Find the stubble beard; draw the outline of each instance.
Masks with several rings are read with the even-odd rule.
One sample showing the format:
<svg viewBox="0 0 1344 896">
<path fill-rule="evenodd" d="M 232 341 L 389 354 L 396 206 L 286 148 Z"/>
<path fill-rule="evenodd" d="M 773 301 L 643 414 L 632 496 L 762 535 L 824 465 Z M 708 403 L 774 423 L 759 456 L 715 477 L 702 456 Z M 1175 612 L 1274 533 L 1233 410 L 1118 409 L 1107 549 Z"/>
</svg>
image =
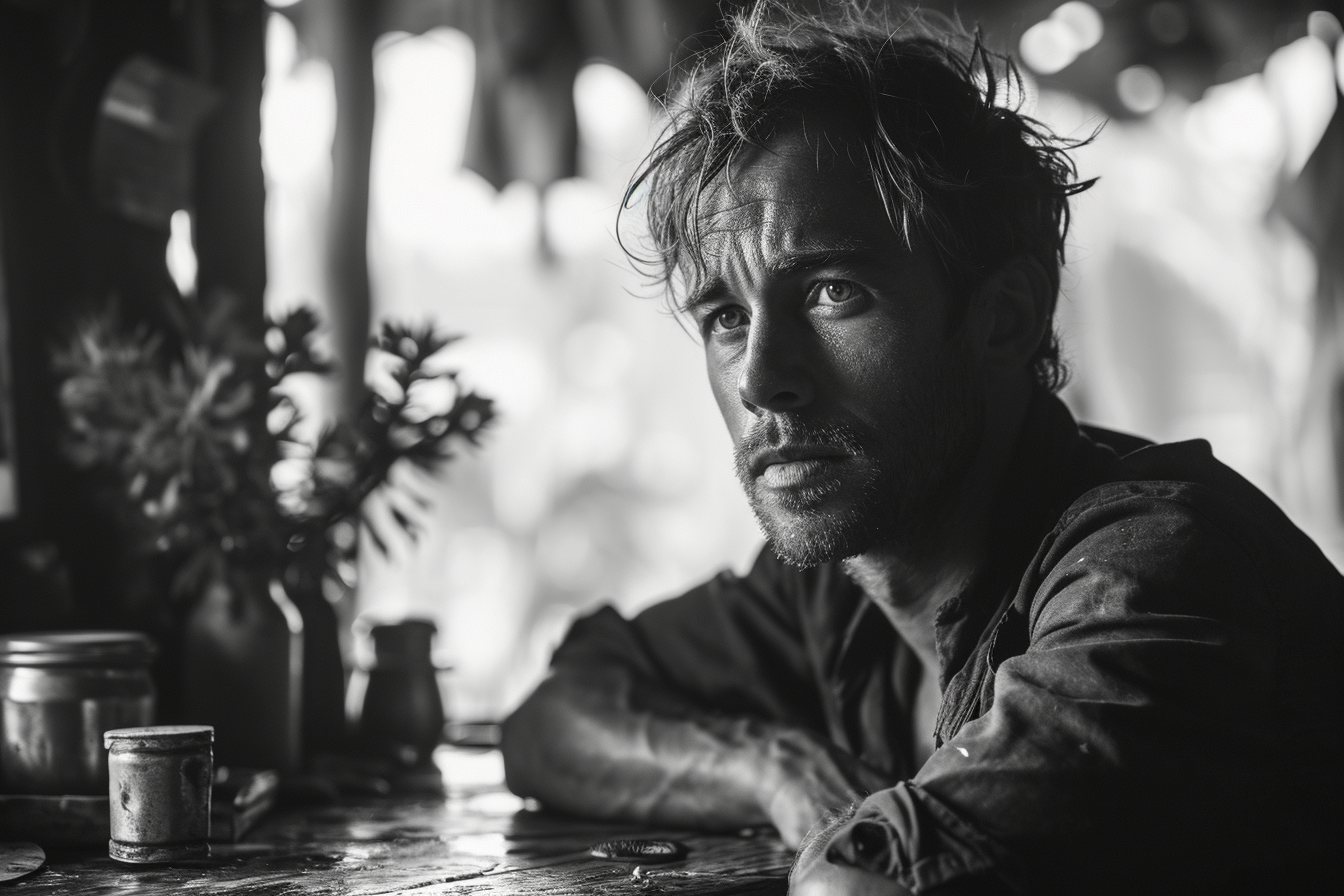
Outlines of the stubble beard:
<svg viewBox="0 0 1344 896">
<path fill-rule="evenodd" d="M 961 352 L 950 350 L 946 362 L 922 387 L 906 390 L 884 415 L 887 425 L 875 430 L 852 420 L 818 425 L 792 413 L 763 416 L 743 437 L 735 450 L 735 469 L 755 517 L 778 558 L 791 565 L 806 568 L 851 557 L 879 548 L 912 561 L 935 554 L 941 547 L 946 520 L 979 447 L 984 427 L 984 402 Z M 852 457 L 841 474 L 813 486 L 770 494 L 750 475 L 752 453 L 781 443 L 839 447 Z"/>
</svg>

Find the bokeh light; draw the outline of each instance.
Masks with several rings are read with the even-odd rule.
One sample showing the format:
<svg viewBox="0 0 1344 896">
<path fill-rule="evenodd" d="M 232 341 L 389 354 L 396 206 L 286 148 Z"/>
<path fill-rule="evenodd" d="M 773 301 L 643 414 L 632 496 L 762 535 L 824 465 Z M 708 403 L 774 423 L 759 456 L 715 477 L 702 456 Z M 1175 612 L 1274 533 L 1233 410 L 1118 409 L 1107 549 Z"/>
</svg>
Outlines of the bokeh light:
<svg viewBox="0 0 1344 896">
<path fill-rule="evenodd" d="M 180 208 L 171 216 L 169 238 L 166 250 L 166 264 L 168 271 L 180 294 L 190 296 L 195 294 L 198 269 L 198 262 L 194 247 L 192 218 L 189 212 Z"/>
<path fill-rule="evenodd" d="M 1137 114 L 1147 114 L 1157 109 L 1161 104 L 1165 95 L 1165 88 L 1162 78 L 1156 70 L 1146 65 L 1137 65 L 1126 68 L 1116 75 L 1116 93 L 1125 108 Z"/>
<path fill-rule="evenodd" d="M 1080 0 L 1072 0 L 1055 9 L 1050 16 L 1027 29 L 1020 40 L 1019 51 L 1022 59 L 1033 70 L 1042 74 L 1053 74 L 1062 70 L 1074 62 L 1080 54 L 1095 46 L 1104 35 L 1104 25 L 1101 15 L 1092 5 Z"/>
</svg>

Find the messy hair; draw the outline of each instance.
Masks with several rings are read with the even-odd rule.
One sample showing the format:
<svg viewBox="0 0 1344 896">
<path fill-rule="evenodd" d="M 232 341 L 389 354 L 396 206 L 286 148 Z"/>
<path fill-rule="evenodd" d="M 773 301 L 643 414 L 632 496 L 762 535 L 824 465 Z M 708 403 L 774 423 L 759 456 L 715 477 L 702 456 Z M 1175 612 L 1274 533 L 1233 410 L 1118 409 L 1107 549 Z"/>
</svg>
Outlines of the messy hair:
<svg viewBox="0 0 1344 896">
<path fill-rule="evenodd" d="M 931 247 L 957 304 L 953 319 L 959 321 L 976 286 L 1016 256 L 1037 260 L 1048 276 L 1052 318 L 1069 220 L 1069 198 L 1093 184 L 1081 181 L 1067 152 L 1084 142 L 1059 139 L 1043 125 L 1021 113 L 1022 78 L 1011 59 L 988 50 L 981 39 L 944 18 L 921 12 L 888 13 L 853 0 L 831 0 L 823 13 L 798 11 L 777 0 L 761 0 L 727 19 L 725 42 L 691 57 L 674 75 L 666 129 L 633 177 L 621 210 L 628 210 L 637 194 L 643 194 L 653 255 L 626 250 L 671 292 L 677 274 L 695 282 L 706 274 L 699 215 L 701 198 L 717 176 L 730 171 L 740 152 L 766 143 L 783 116 L 820 100 L 842 113 L 862 147 L 864 164 L 895 231 L 909 249 L 917 237 Z M 1034 377 L 1055 392 L 1067 380 L 1057 335 L 1051 325 L 1030 362 Z"/>
</svg>

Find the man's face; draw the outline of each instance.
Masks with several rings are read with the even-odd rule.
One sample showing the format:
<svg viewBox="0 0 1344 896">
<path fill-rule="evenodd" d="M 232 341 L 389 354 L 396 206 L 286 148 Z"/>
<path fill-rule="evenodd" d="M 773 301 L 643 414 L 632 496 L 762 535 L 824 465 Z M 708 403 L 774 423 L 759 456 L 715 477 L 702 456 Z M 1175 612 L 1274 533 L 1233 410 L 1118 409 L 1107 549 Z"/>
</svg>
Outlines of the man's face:
<svg viewBox="0 0 1344 896">
<path fill-rule="evenodd" d="M 943 511 L 974 456 L 984 423 L 980 362 L 964 333 L 951 327 L 952 303 L 929 250 L 908 250 L 890 223 L 866 172 L 849 161 L 849 152 L 863 158 L 857 145 L 836 141 L 845 130 L 822 118 L 779 130 L 764 149 L 745 152 L 730 173 L 704 194 L 700 218 L 706 270 L 686 304 L 703 337 L 711 386 L 734 442 L 737 472 L 761 526 L 782 558 L 801 567 L 885 548 L 907 555 L 931 550 Z"/>
</svg>

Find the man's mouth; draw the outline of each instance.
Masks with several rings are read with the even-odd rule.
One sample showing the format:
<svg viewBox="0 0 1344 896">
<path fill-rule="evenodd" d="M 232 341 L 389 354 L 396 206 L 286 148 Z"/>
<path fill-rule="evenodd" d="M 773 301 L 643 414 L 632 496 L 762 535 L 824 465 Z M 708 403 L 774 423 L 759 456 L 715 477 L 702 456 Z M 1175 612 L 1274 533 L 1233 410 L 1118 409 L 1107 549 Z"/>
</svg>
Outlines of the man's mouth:
<svg viewBox="0 0 1344 896">
<path fill-rule="evenodd" d="M 786 489 L 806 486 L 831 473 L 836 465 L 848 459 L 851 455 L 843 450 L 826 446 L 791 447 L 787 446 L 763 452 L 753 459 L 751 466 L 752 478 L 771 489 Z"/>
</svg>

